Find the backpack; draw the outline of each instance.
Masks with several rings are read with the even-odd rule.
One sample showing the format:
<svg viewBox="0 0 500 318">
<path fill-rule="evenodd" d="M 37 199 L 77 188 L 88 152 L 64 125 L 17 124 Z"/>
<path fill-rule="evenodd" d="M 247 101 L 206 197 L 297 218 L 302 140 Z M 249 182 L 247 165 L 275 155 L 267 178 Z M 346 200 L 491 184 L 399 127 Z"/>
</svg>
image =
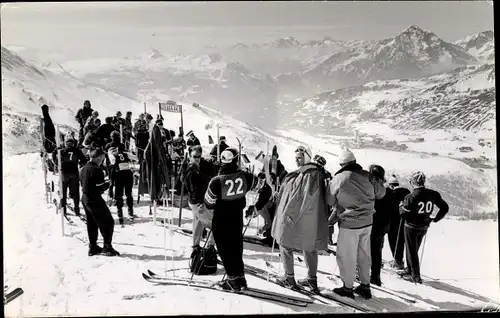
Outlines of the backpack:
<svg viewBox="0 0 500 318">
<path fill-rule="evenodd" d="M 189 264 L 190 272 L 196 275 L 211 275 L 217 273 L 217 255 L 216 251 L 214 247 L 205 248 L 201 247 L 198 247 L 193 250 Z"/>
</svg>

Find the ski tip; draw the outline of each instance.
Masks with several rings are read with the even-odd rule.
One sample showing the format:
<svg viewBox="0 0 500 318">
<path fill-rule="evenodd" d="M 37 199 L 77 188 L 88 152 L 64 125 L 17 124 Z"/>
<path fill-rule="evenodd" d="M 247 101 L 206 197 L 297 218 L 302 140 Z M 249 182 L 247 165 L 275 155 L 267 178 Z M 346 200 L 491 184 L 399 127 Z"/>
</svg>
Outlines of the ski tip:
<svg viewBox="0 0 500 318">
<path fill-rule="evenodd" d="M 156 276 L 156 274 L 150 270 L 147 270 L 148 274 L 153 277 L 154 276 Z"/>
<path fill-rule="evenodd" d="M 147 280 L 150 279 L 151 279 L 151 277 L 144 273 L 142 273 L 143 278 Z"/>
</svg>

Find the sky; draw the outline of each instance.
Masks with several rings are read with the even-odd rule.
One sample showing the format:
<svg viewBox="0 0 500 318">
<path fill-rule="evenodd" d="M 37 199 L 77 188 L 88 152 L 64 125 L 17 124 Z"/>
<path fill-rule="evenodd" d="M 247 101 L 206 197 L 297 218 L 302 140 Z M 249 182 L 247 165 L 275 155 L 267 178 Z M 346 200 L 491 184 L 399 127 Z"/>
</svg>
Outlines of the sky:
<svg viewBox="0 0 500 318">
<path fill-rule="evenodd" d="M 454 41 L 471 34 L 493 29 L 493 5 L 486 1 L 402 1 L 366 2 L 362 1 L 320 2 L 256 2 L 151 2 L 17 3 L 2 4 L 1 15 L 1 38 L 3 46 L 16 45 L 38 50 L 57 52 L 75 59 L 102 57 L 122 57 L 147 51 L 154 47 L 164 51 L 192 50 L 209 45 L 225 46 L 237 43 L 258 43 L 270 41 L 280 37 L 292 36 L 301 41 L 320 39 L 327 36 L 340 40 L 369 40 L 393 37 L 412 24 L 431 31 L 446 41 Z"/>
</svg>

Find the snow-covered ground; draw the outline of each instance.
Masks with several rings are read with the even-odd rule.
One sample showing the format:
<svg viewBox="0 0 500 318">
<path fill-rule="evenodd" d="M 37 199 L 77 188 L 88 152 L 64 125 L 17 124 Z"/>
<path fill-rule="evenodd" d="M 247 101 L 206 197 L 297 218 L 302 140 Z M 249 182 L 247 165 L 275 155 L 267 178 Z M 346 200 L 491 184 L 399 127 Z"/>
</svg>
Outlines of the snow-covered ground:
<svg viewBox="0 0 500 318">
<path fill-rule="evenodd" d="M 55 206 L 46 204 L 43 189 L 43 175 L 38 154 L 25 154 L 4 158 L 4 270 L 5 284 L 23 287 L 25 294 L 5 307 L 5 316 L 116 315 L 238 314 L 286 313 L 307 312 L 337 312 L 350 311 L 341 307 L 312 304 L 305 308 L 292 307 L 242 296 L 178 286 L 170 287 L 152 285 L 142 279 L 141 272 L 150 269 L 161 274 L 165 269 L 165 252 L 169 261 L 168 269 L 172 268 L 171 257 L 177 276 L 188 277 L 187 269 L 192 241 L 189 236 L 165 230 L 160 223 L 155 226 L 144 203 L 136 207 L 137 221 L 123 228 L 115 225 L 114 247 L 122 253 L 121 257 L 109 258 L 103 256 L 87 257 L 87 237 L 85 225 L 75 218 L 75 225 L 64 224 L 65 237 L 61 236 L 61 219 L 55 212 Z M 423 259 L 423 273 L 454 285 L 472 290 L 485 296 L 499 298 L 498 261 L 497 244 L 498 240 L 497 223 L 489 221 L 477 222 L 460 222 L 446 219 L 430 228 Z M 415 295 L 418 301 L 413 310 L 461 309 L 473 306 L 480 306 L 480 302 L 473 303 L 470 297 L 437 289 L 428 285 L 412 285 L 384 272 L 382 279 L 388 287 Z M 263 261 L 269 259 L 270 251 L 263 247 L 245 244 L 245 262 L 264 268 Z M 329 273 L 338 272 L 334 257 L 320 256 L 320 270 Z M 279 287 L 248 275 L 249 285 L 280 292 Z M 191 222 L 190 210 L 183 210 L 182 226 L 189 227 Z M 336 285 L 321 274 L 319 278 L 322 285 L 331 289 Z M 303 264 L 296 263 L 297 275 L 303 274 Z M 255 234 L 256 219 L 247 234 Z M 209 278 L 215 280 L 224 274 L 220 268 L 216 277 Z M 384 252 L 385 259 L 391 259 L 387 247 Z M 388 298 L 387 295 L 374 292 L 375 296 Z M 164 212 L 160 207 L 157 217 L 162 217 Z M 178 209 L 173 214 L 177 222 Z M 111 211 L 116 215 L 114 206 Z M 147 197 L 140 201 L 148 201 Z"/>
</svg>

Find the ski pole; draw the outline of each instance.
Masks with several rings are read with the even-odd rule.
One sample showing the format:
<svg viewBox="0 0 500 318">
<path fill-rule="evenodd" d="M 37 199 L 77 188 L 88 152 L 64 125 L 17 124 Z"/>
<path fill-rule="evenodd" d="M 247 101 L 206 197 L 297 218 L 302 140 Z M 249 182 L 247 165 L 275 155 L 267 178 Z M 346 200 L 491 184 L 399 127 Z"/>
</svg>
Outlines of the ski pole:
<svg viewBox="0 0 500 318">
<path fill-rule="evenodd" d="M 403 223 L 403 219 L 401 217 L 398 229 L 397 239 L 396 240 L 396 244 L 393 257 L 393 258 L 396 263 L 396 259 L 395 258 L 397 254 L 399 241 L 400 237 L 400 234 Z"/>
<path fill-rule="evenodd" d="M 206 247 L 211 235 L 212 235 L 212 231 L 213 230 L 209 229 L 209 232 L 206 239 L 204 244 L 202 248 L 202 253 L 205 251 Z M 196 274 L 199 274 L 199 272 L 201 269 L 203 265 L 205 259 L 203 256 L 202 260 L 196 270 Z M 195 272 L 194 270 L 191 276 L 189 284 L 190 284 L 195 274 Z M 224 276 L 222 280 L 224 279 L 225 275 Z M 199 222 L 201 222 L 200 220 Z"/>
<path fill-rule="evenodd" d="M 163 225 L 164 223 L 164 264 L 165 262 L 164 268 L 165 272 L 165 276 L 167 276 L 167 262 L 166 243 L 166 217 L 169 210 L 168 209 L 168 205 L 165 204 L 166 200 L 165 201 L 165 196 L 163 196 L 164 208 L 166 205 L 166 209 L 164 212 Z"/>
<path fill-rule="evenodd" d="M 174 222 L 173 221 L 173 213 L 174 195 L 175 189 L 174 187 L 170 190 L 171 192 L 171 202 L 169 212 L 170 212 L 169 225 L 170 223 L 169 229 L 170 227 L 170 247 L 172 255 L 171 259 L 172 263 L 172 268 L 174 268 L 174 263 L 173 246 L 172 248 L 173 240 L 173 231 L 172 227 Z M 174 276 L 176 276 L 175 271 L 173 273 Z"/>
<path fill-rule="evenodd" d="M 421 267 L 423 259 L 425 247 L 426 240 L 427 234 L 426 234 L 423 239 L 423 242 L 422 251 L 419 264 L 419 268 L 421 269 Z"/>
</svg>

